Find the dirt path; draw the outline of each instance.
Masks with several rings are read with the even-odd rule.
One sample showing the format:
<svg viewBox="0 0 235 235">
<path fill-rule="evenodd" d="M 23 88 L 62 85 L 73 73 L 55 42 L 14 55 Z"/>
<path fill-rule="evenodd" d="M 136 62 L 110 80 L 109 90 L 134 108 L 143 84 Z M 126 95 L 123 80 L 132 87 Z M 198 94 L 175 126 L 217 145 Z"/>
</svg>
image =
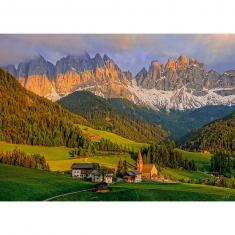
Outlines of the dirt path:
<svg viewBox="0 0 235 235">
<path fill-rule="evenodd" d="M 89 188 L 91 189 L 86 189 L 72 192 L 68 193 L 61 194 L 56 196 L 51 197 L 44 200 L 42 201 L 50 201 L 56 198 L 59 198 L 65 196 L 74 194 L 82 192 L 90 191 L 94 189 L 95 188 Z"/>
</svg>

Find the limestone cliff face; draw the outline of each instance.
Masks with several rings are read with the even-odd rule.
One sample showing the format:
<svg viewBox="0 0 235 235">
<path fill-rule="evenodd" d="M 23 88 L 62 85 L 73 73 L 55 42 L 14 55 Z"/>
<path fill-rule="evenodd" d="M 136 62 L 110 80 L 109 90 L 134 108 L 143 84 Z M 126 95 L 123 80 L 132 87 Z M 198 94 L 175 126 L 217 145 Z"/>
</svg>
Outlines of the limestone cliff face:
<svg viewBox="0 0 235 235">
<path fill-rule="evenodd" d="M 27 79 L 25 84 L 24 86 L 29 90 L 37 94 L 38 95 L 43 96 L 47 96 L 52 93 L 53 87 L 51 82 L 48 78 L 47 75 L 30 75 Z"/>
<path fill-rule="evenodd" d="M 128 86 L 131 82 L 132 76 L 130 72 L 124 72 L 105 54 L 103 58 L 97 53 L 93 59 L 87 53 L 79 56 L 68 56 L 61 59 L 54 65 L 47 61 L 41 56 L 38 57 L 31 60 L 20 63 L 17 69 L 13 66 L 7 66 L 5 69 L 12 73 L 17 77 L 20 84 L 29 90 L 41 96 L 50 97 L 52 93 L 56 93 L 58 97 L 79 89 L 89 89 L 96 93 L 102 94 L 106 97 L 123 97 L 127 98 L 131 96 L 130 92 L 128 90 Z"/>
<path fill-rule="evenodd" d="M 74 71 L 69 71 L 64 74 L 61 74 L 63 73 L 57 75 L 55 81 L 55 88 L 57 92 L 57 93 L 61 94 L 71 92 L 77 89 L 79 85 L 80 83 L 81 85 L 81 78 L 80 74 Z"/>
</svg>

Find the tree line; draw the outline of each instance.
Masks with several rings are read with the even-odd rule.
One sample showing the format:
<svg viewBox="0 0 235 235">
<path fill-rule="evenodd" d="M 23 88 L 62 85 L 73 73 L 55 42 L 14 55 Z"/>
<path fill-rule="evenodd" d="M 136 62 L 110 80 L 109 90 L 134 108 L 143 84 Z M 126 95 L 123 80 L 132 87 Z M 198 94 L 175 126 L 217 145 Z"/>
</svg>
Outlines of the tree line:
<svg viewBox="0 0 235 235">
<path fill-rule="evenodd" d="M 0 163 L 11 165 L 19 166 L 29 168 L 40 169 L 50 171 L 50 168 L 48 164 L 45 159 L 45 157 L 39 154 L 36 154 L 28 155 L 22 151 L 19 150 L 19 149 L 15 149 L 11 152 L 0 152 Z"/>
<path fill-rule="evenodd" d="M 233 172 L 235 169 L 235 152 L 225 151 L 217 151 L 211 158 L 210 163 L 211 163 L 210 167 L 212 172 L 218 172 L 220 175 L 231 176 Z"/>
<path fill-rule="evenodd" d="M 182 168 L 186 170 L 190 170 L 194 171 L 199 170 L 200 166 L 196 164 L 194 160 L 188 160 L 187 158 L 183 158 L 182 153 L 179 151 L 175 149 L 175 143 L 173 142 L 166 142 L 168 143 L 156 144 L 152 144 L 148 147 L 145 147 L 141 149 L 142 157 L 143 155 L 143 160 L 144 164 L 152 163 L 156 165 L 158 169 L 159 167 L 158 171 L 161 167 L 178 168 Z"/>
<path fill-rule="evenodd" d="M 117 166 L 116 175 L 117 177 L 121 177 L 121 178 L 125 176 L 128 170 L 128 164 L 126 160 L 123 161 L 120 159 Z"/>
<path fill-rule="evenodd" d="M 100 152 L 108 152 L 125 153 L 127 152 L 133 154 L 134 152 L 134 148 L 129 146 L 115 143 L 107 139 L 103 138 L 98 142 L 94 142 L 89 139 L 85 138 L 86 137 L 81 137 L 77 147 L 70 151 L 70 156 L 73 157 L 81 156 L 82 157 L 91 157 L 96 154 Z"/>
</svg>

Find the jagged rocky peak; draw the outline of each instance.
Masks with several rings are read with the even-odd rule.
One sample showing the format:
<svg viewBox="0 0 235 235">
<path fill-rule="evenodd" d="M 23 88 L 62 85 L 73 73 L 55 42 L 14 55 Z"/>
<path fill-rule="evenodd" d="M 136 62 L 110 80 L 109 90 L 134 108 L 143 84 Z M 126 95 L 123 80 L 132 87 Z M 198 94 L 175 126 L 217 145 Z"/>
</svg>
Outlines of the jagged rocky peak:
<svg viewBox="0 0 235 235">
<path fill-rule="evenodd" d="M 105 54 L 104 53 L 103 60 L 106 61 L 110 61 L 111 59 Z"/>
<path fill-rule="evenodd" d="M 146 77 L 147 75 L 147 71 L 145 67 L 144 67 L 136 74 L 135 78 L 138 79 L 141 77 Z"/>
<path fill-rule="evenodd" d="M 153 60 L 151 63 L 151 65 L 149 69 L 149 75 L 151 79 L 156 79 L 154 80 L 160 79 L 161 73 L 161 65 L 158 60 Z"/>
<path fill-rule="evenodd" d="M 165 70 L 175 70 L 176 68 L 176 64 L 175 60 L 171 57 L 169 57 L 167 63 L 165 65 Z"/>
<path fill-rule="evenodd" d="M 105 65 L 104 61 L 100 54 L 98 52 L 93 59 L 94 68 L 95 67 L 104 67 Z"/>
<path fill-rule="evenodd" d="M 47 75 L 50 80 L 54 79 L 55 66 L 51 63 L 50 62 L 45 60 L 41 55 L 39 55 L 29 60 L 27 60 L 19 64 L 17 70 L 17 76 L 15 76 L 19 78 L 23 78 L 27 79 L 29 76 L 38 75 Z"/>
<path fill-rule="evenodd" d="M 28 72 L 28 76 L 33 75 L 47 75 L 50 80 L 54 79 L 54 76 L 55 68 L 53 64 L 47 61 L 40 55 L 36 57 L 29 62 Z"/>
<path fill-rule="evenodd" d="M 189 61 L 188 57 L 184 54 L 183 54 L 177 59 L 176 64 L 177 69 L 183 69 L 187 68 Z"/>
<path fill-rule="evenodd" d="M 82 71 L 88 70 L 92 70 L 93 68 L 92 62 L 91 58 L 87 52 L 84 53 L 76 55 L 71 54 L 66 56 L 66 57 L 61 58 L 56 64 L 56 74 L 63 74 L 69 71 L 84 72 Z"/>
</svg>

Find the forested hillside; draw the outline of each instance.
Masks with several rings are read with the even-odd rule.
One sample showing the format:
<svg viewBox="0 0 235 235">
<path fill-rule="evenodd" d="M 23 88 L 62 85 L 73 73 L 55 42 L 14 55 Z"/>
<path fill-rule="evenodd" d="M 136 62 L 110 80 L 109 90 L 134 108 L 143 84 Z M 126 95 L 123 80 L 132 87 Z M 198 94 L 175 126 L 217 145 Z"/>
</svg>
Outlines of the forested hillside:
<svg viewBox="0 0 235 235">
<path fill-rule="evenodd" d="M 78 127 L 75 127 L 74 124 L 87 124 L 87 120 L 77 115 L 73 114 L 56 104 L 46 99 L 36 95 L 22 87 L 13 76 L 1 69 L 0 70 L 0 140 L 8 142 L 25 144 L 36 145 L 64 145 L 72 147 L 78 142 L 81 136 L 81 132 Z"/>
<path fill-rule="evenodd" d="M 234 113 L 230 115 L 225 118 L 218 120 L 215 121 L 186 136 L 182 139 L 182 143 L 183 147 L 193 150 L 206 150 L 211 152 L 215 152 L 223 150 L 231 151 L 235 151 L 235 111 Z"/>
<path fill-rule="evenodd" d="M 151 109 L 149 109 L 143 106 L 137 105 L 127 100 L 123 99 L 108 99 L 109 103 L 116 109 L 120 112 L 125 113 L 133 117 L 147 121 L 151 123 L 159 125 L 165 130 L 169 131 L 169 138 L 176 141 L 185 135 L 213 121 L 224 117 L 230 114 L 235 111 L 235 106 L 225 106 L 221 105 L 215 106 L 208 106 L 193 110 L 180 111 L 174 110 L 169 111 L 163 110 L 156 111 Z"/>
<path fill-rule="evenodd" d="M 96 96 L 90 92 L 84 91 L 78 91 L 80 92 L 75 92 L 59 100 L 58 103 L 69 110 L 73 112 L 81 115 L 87 118 L 92 125 L 97 129 L 104 130 L 113 132 L 127 138 L 140 142 L 158 142 L 164 139 L 167 135 L 166 131 L 162 130 L 158 125 L 150 123 L 143 119 L 131 114 L 130 112 L 120 111 L 116 108 L 112 106 L 109 100 Z"/>
</svg>

